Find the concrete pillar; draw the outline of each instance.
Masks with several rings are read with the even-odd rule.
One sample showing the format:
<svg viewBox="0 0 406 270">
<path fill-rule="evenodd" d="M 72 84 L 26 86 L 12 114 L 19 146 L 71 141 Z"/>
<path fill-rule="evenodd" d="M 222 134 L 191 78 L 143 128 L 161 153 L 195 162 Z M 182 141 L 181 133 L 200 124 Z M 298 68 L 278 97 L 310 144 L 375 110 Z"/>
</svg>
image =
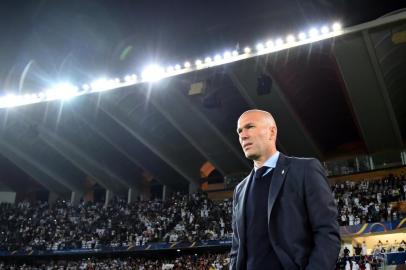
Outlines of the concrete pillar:
<svg viewBox="0 0 406 270">
<path fill-rule="evenodd" d="M 360 166 L 358 157 L 355 157 L 356 172 L 359 172 L 360 170 Z"/>
<path fill-rule="evenodd" d="M 197 183 L 193 182 L 194 183 L 190 182 L 189 185 L 189 194 L 192 194 L 196 192 L 200 189 L 200 187 Z"/>
<path fill-rule="evenodd" d="M 369 156 L 369 160 L 370 170 L 374 170 L 375 166 L 374 168 L 374 164 L 372 156 Z"/>
<path fill-rule="evenodd" d="M 105 202 L 104 207 L 107 207 L 109 203 L 109 202 L 112 198 L 113 196 L 113 192 L 110 190 L 106 190 L 105 198 Z"/>
<path fill-rule="evenodd" d="M 71 193 L 71 197 L 70 199 L 71 205 L 76 206 L 78 205 L 84 194 L 78 191 L 72 191 Z"/>
<path fill-rule="evenodd" d="M 140 194 L 140 193 L 137 189 L 132 187 L 133 188 L 129 188 L 128 190 L 127 203 L 129 204 L 137 200 L 137 198 Z"/>
<path fill-rule="evenodd" d="M 59 198 L 58 194 L 54 193 L 55 192 L 50 191 L 48 197 L 48 203 L 49 205 L 53 205 Z"/>
<path fill-rule="evenodd" d="M 406 151 L 401 151 L 401 157 L 402 165 L 406 165 Z"/>
<path fill-rule="evenodd" d="M 7 203 L 14 204 L 16 200 L 16 192 L 10 191 L 0 191 L 0 203 Z"/>
</svg>

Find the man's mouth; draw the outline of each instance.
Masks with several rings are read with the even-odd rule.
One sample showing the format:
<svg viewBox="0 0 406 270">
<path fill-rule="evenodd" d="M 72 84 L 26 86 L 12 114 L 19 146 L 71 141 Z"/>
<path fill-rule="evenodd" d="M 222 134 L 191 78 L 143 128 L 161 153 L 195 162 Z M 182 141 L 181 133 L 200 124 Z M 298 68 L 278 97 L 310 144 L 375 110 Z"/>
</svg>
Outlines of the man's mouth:
<svg viewBox="0 0 406 270">
<path fill-rule="evenodd" d="M 243 146 L 244 151 L 245 150 L 251 146 L 253 144 L 251 143 L 245 143 Z"/>
</svg>

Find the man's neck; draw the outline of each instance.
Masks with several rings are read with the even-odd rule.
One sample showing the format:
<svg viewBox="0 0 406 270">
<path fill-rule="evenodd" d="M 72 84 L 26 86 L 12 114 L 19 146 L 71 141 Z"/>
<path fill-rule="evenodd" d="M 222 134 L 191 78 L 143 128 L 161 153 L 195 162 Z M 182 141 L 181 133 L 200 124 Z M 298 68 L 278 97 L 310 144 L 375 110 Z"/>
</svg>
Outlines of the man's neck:
<svg viewBox="0 0 406 270">
<path fill-rule="evenodd" d="M 273 151 L 268 155 L 257 160 L 254 160 L 254 166 L 257 168 L 261 168 L 267 160 L 273 156 L 277 151 L 276 149 Z"/>
</svg>

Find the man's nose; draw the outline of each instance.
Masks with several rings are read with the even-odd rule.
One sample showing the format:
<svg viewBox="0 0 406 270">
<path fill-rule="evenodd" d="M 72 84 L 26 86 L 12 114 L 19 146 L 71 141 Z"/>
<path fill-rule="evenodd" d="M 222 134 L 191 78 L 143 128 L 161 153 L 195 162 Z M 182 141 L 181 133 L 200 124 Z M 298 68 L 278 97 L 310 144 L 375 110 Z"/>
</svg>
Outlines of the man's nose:
<svg viewBox="0 0 406 270">
<path fill-rule="evenodd" d="M 248 138 L 248 136 L 247 132 L 243 131 L 241 131 L 241 133 L 239 135 L 241 141 L 242 141 Z"/>
</svg>

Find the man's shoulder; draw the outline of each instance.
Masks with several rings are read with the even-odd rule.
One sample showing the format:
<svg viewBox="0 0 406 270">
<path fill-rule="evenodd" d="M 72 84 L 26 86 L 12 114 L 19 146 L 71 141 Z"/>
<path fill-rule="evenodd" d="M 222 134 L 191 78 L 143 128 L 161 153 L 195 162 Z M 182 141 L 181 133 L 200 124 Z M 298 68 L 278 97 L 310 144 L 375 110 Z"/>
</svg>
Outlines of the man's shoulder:
<svg viewBox="0 0 406 270">
<path fill-rule="evenodd" d="M 318 159 L 311 157 L 304 157 L 288 156 L 284 155 L 284 157 L 289 163 L 291 165 L 305 166 L 310 164 L 313 163 L 320 163 Z"/>
<path fill-rule="evenodd" d="M 237 184 L 234 190 L 235 191 L 233 192 L 238 194 L 242 187 L 246 185 L 250 176 L 250 174 L 248 174 L 242 181 Z"/>
</svg>

